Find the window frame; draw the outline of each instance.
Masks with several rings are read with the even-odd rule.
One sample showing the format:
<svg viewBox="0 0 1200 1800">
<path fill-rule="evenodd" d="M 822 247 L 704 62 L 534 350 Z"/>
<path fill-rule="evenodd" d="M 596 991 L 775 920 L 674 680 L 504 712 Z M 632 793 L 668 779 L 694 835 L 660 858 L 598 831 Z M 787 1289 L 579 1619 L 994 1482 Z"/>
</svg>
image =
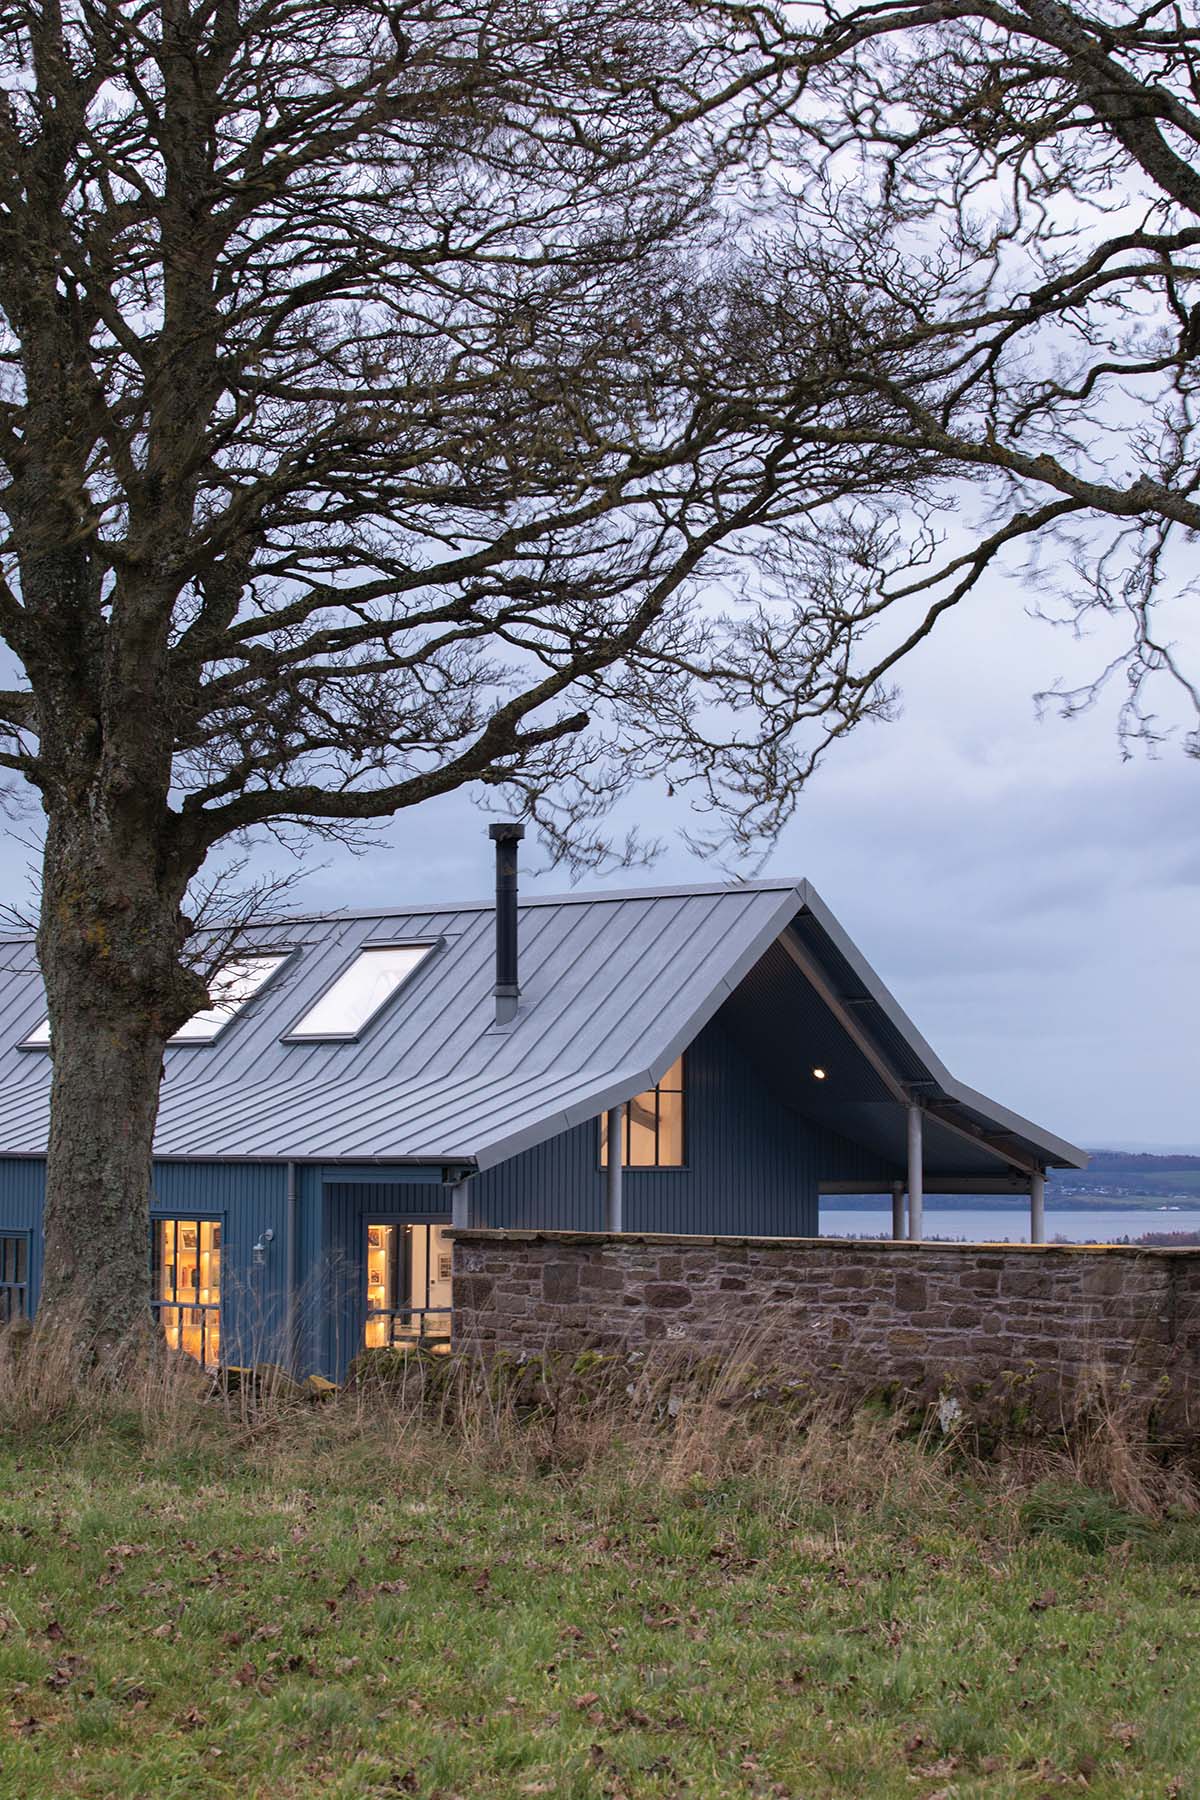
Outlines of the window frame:
<svg viewBox="0 0 1200 1800">
<path fill-rule="evenodd" d="M 416 1214 L 406 1213 L 369 1214 L 362 1219 L 359 1294 L 359 1326 L 356 1335 L 360 1353 L 374 1349 L 416 1349 L 438 1344 L 450 1345 L 454 1306 L 438 1307 L 393 1306 L 372 1308 L 369 1304 L 369 1234 L 372 1228 L 385 1227 L 401 1228 L 408 1226 L 428 1229 L 449 1227 L 452 1221 L 448 1212 L 437 1213 L 424 1212 Z M 417 1326 L 410 1338 L 394 1339 L 395 1320 L 407 1316 L 411 1321 L 431 1315 L 445 1321 L 445 1335 L 432 1336 Z M 366 1329 L 373 1318 L 390 1320 L 387 1330 L 388 1342 L 383 1345 L 367 1346 Z M 428 1296 L 433 1242 L 431 1234 L 427 1245 L 426 1262 L 426 1292 Z"/>
<path fill-rule="evenodd" d="M 29 1321 L 31 1317 L 30 1300 L 32 1245 L 32 1233 L 26 1228 L 5 1228 L 0 1230 L 0 1246 L 10 1242 L 16 1246 L 23 1273 L 20 1277 L 9 1280 L 4 1278 L 5 1258 L 0 1248 L 0 1329 L 19 1321 Z M 10 1296 L 16 1294 L 20 1297 L 17 1311 L 13 1313 Z"/>
<path fill-rule="evenodd" d="M 668 1093 L 679 1095 L 681 1153 L 679 1162 L 632 1163 L 624 1159 L 631 1146 L 631 1129 L 629 1108 L 633 1100 L 641 1097 L 641 1093 L 652 1093 L 656 1096 L 655 1119 L 655 1153 L 658 1158 L 661 1129 L 661 1108 L 657 1103 L 662 1091 L 662 1081 L 655 1083 L 652 1089 L 643 1090 L 623 1103 L 623 1139 L 621 1168 L 623 1176 L 646 1174 L 677 1174 L 689 1172 L 690 1128 L 689 1082 L 688 1071 L 690 1052 L 685 1050 L 669 1066 L 667 1074 L 677 1061 L 680 1068 L 679 1087 L 666 1089 Z M 596 1121 L 596 1168 L 602 1174 L 607 1174 L 604 1138 L 606 1114 L 602 1113 Z"/>
<path fill-rule="evenodd" d="M 157 1329 L 165 1334 L 163 1309 L 172 1308 L 180 1313 L 179 1329 L 182 1341 L 183 1312 L 195 1311 L 216 1315 L 217 1335 L 217 1356 L 211 1364 L 200 1358 L 192 1358 L 201 1369 L 214 1370 L 221 1368 L 225 1339 L 225 1257 L 227 1237 L 227 1216 L 223 1210 L 188 1208 L 169 1210 L 156 1209 L 151 1212 L 149 1254 L 153 1295 L 158 1286 L 157 1249 L 157 1227 L 169 1225 L 179 1226 L 190 1224 L 219 1226 L 221 1234 L 217 1302 L 187 1302 L 180 1299 L 177 1279 L 173 1299 L 151 1298 L 151 1308 Z M 201 1323 L 202 1346 L 207 1339 L 208 1318 Z M 191 1353 L 184 1350 L 181 1341 L 179 1352 L 190 1357 Z M 176 1243 L 175 1268 L 178 1264 L 178 1247 Z"/>
<path fill-rule="evenodd" d="M 399 998 L 428 966 L 434 953 L 445 945 L 445 937 L 439 936 L 388 940 L 367 940 L 355 946 L 352 957 L 342 965 L 316 995 L 308 1000 L 298 1018 L 282 1035 L 281 1041 L 290 1044 L 352 1043 L 360 1041 L 388 1014 Z M 364 955 L 398 949 L 421 950 L 425 952 L 378 1006 L 354 1030 L 344 1032 L 300 1030 L 301 1022 L 311 1015 Z"/>
</svg>

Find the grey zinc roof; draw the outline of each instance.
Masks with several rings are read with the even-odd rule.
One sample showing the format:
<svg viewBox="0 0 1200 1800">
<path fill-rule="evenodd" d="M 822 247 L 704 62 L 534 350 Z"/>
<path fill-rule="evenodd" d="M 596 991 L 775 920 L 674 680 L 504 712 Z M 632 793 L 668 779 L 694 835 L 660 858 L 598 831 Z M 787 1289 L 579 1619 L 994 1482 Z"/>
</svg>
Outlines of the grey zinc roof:
<svg viewBox="0 0 1200 1800">
<path fill-rule="evenodd" d="M 155 1152 L 166 1158 L 493 1165 L 651 1086 L 785 933 L 808 930 L 812 955 L 847 956 L 854 979 L 868 985 L 880 1035 L 892 1031 L 928 1082 L 979 1109 L 983 1127 L 1015 1135 L 1040 1161 L 1082 1163 L 1080 1152 L 955 1084 L 805 882 L 791 880 L 532 898 L 520 906 L 521 1005 L 513 1024 L 497 1028 L 493 1014 L 493 912 L 488 904 L 286 919 L 249 930 L 248 947 L 292 949 L 286 964 L 212 1044 L 168 1048 Z M 43 989 L 28 940 L 10 940 L 0 951 L 0 1155 L 44 1155 L 48 1125 L 49 1057 L 17 1046 L 44 1016 Z M 363 945 L 434 939 L 439 946 L 356 1041 L 287 1042 L 286 1034 Z"/>
</svg>

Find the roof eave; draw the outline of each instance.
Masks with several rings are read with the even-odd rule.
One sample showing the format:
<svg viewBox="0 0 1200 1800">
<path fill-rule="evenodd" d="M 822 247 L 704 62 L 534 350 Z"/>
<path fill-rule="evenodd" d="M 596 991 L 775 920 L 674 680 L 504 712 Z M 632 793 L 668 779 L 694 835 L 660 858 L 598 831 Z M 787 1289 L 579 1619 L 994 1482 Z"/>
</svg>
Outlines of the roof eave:
<svg viewBox="0 0 1200 1800">
<path fill-rule="evenodd" d="M 925 1069 L 940 1098 L 980 1114 L 1004 1134 L 1025 1142 L 1046 1166 L 1087 1168 L 1087 1153 L 961 1082 L 950 1073 L 911 1019 L 811 885 L 805 881 L 805 910 L 813 917 L 887 1019 Z M 980 1138 L 980 1146 L 1004 1161 L 1005 1150 Z"/>
</svg>

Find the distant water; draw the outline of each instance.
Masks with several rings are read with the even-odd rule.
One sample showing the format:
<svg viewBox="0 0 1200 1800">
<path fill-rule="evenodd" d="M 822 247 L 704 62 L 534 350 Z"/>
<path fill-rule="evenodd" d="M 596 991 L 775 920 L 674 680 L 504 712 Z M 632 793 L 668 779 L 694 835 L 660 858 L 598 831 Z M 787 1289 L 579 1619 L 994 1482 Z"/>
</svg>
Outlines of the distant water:
<svg viewBox="0 0 1200 1800">
<path fill-rule="evenodd" d="M 1200 1232 L 1200 1206 L 1183 1203 L 1177 1206 L 1124 1208 L 1068 1209 L 1046 1208 L 1046 1234 L 1049 1241 L 1058 1238 L 1077 1243 L 1101 1243 L 1140 1238 L 1145 1232 Z M 1028 1212 L 1010 1207 L 971 1209 L 935 1206 L 927 1200 L 924 1213 L 924 1237 L 963 1241 L 1028 1242 Z M 821 1236 L 876 1237 L 892 1235 L 890 1204 L 878 1208 L 846 1209 L 822 1203 L 820 1213 Z"/>
</svg>

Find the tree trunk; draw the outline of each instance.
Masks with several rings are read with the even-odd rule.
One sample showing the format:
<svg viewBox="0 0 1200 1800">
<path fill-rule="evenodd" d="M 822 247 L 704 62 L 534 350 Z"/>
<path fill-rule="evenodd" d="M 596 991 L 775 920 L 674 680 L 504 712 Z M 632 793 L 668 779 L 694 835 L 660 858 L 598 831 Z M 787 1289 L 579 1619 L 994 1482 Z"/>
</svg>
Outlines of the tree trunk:
<svg viewBox="0 0 1200 1800">
<path fill-rule="evenodd" d="M 164 881 L 155 844 L 92 814 L 59 814 L 50 820 L 45 858 L 38 950 L 47 992 L 53 1067 L 45 1213 L 45 1277 L 39 1309 L 39 1328 L 70 1332 L 82 1362 L 119 1363 L 147 1342 L 151 1318 L 149 1214 L 153 1141 L 166 1039 L 205 1001 L 204 983 L 179 960 L 185 929 L 174 881 Z"/>
</svg>

